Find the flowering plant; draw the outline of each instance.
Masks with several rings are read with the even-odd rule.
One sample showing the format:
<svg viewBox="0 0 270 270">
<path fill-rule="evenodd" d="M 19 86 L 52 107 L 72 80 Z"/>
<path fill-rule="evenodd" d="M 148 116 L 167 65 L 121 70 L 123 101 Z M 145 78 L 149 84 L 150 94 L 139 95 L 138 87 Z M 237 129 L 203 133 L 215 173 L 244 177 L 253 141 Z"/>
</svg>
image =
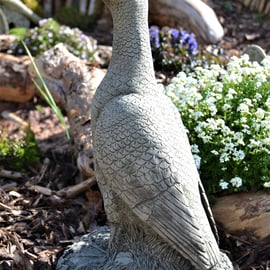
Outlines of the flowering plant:
<svg viewBox="0 0 270 270">
<path fill-rule="evenodd" d="M 76 56 L 84 60 L 90 61 L 94 61 L 94 55 L 96 51 L 96 40 L 84 34 L 77 28 L 71 28 L 64 25 L 60 25 L 54 20 L 50 18 L 48 19 L 40 20 L 39 27 L 34 28 L 30 29 L 25 33 L 23 38 L 24 42 L 33 56 L 39 55 L 41 53 L 51 48 L 59 43 L 64 43 L 68 50 Z M 25 51 L 22 45 L 18 43 L 15 49 L 15 53 L 20 54 L 25 54 Z"/>
<path fill-rule="evenodd" d="M 209 193 L 215 193 L 222 190 L 235 191 L 245 191 L 253 188 L 270 187 L 270 56 L 266 57 L 262 63 L 250 62 L 246 54 L 240 58 L 232 57 L 225 69 L 218 65 L 213 65 L 208 69 L 197 67 L 194 72 L 188 75 L 182 72 L 177 75 L 166 89 L 166 93 L 176 105 L 181 115 L 184 124 L 188 131 L 192 151 L 203 182 Z"/>
<path fill-rule="evenodd" d="M 157 26 L 151 26 L 149 29 L 151 47 L 154 64 L 156 70 L 161 70 L 171 72 L 175 74 L 180 71 L 184 71 L 189 72 L 197 66 L 203 66 L 208 67 L 210 62 L 221 62 L 220 58 L 211 52 L 210 53 L 205 51 L 199 50 L 198 43 L 193 33 L 188 33 L 187 31 L 174 28 L 165 27 L 161 28 Z"/>
</svg>

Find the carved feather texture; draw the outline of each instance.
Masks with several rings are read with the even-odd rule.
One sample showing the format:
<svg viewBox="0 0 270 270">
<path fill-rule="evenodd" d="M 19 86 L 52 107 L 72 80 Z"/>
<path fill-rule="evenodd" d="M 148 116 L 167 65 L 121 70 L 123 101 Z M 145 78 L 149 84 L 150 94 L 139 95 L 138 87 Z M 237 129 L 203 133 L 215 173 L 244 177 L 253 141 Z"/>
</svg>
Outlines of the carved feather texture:
<svg viewBox="0 0 270 270">
<path fill-rule="evenodd" d="M 135 223 L 137 218 L 148 225 L 159 235 L 168 242 L 185 257 L 196 262 L 201 269 L 207 269 L 218 262 L 219 250 L 201 203 L 199 192 L 199 178 L 190 151 L 189 145 L 180 118 L 176 119 L 175 111 L 172 104 L 160 93 L 155 96 L 143 97 L 137 94 L 123 95 L 113 99 L 105 107 L 99 117 L 95 133 L 95 142 L 94 147 L 99 150 L 94 154 L 99 168 L 104 176 L 98 180 L 102 190 L 110 199 L 105 201 L 106 212 L 110 222 L 115 224 L 124 222 Z M 129 214 L 121 210 L 123 204 L 135 214 L 136 218 L 130 218 Z M 208 232 L 205 228 L 209 228 Z"/>
<path fill-rule="evenodd" d="M 144 241 L 148 234 L 158 239 L 152 247 L 154 251 L 156 246 L 165 244 L 169 247 L 166 252 L 177 251 L 175 257 L 184 258 L 175 269 L 198 269 L 202 270 L 211 269 L 233 269 L 228 259 L 225 264 L 221 265 L 221 254 L 204 209 L 199 189 L 200 179 L 190 151 L 190 147 L 183 124 L 175 107 L 158 86 L 155 80 L 149 41 L 147 21 L 147 0 L 106 0 L 105 2 L 111 9 L 114 21 L 114 31 L 113 54 L 109 69 L 103 81 L 97 90 L 93 101 L 92 124 L 96 177 L 103 196 L 106 213 L 113 230 L 110 249 L 115 258 L 120 251 L 127 252 L 133 237 L 135 228 L 140 231 L 142 235 L 140 241 Z M 183 261 L 189 261 L 190 268 L 179 268 L 184 265 Z M 121 239 L 125 230 L 129 232 L 124 235 L 130 240 Z M 137 268 L 145 270 L 158 268 Z"/>
</svg>

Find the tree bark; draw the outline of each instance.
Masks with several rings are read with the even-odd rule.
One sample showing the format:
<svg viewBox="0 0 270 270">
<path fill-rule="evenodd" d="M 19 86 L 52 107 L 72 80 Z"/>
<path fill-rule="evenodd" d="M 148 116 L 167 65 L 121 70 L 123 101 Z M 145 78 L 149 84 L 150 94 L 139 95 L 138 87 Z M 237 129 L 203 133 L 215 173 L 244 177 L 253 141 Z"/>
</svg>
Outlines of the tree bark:
<svg viewBox="0 0 270 270">
<path fill-rule="evenodd" d="M 27 56 L 17 57 L 11 55 L 5 54 L 0 53 L 0 99 L 7 101 L 17 102 L 21 103 L 29 100 L 33 97 L 35 93 L 35 89 L 30 77 L 27 71 L 27 69 L 30 63 L 30 59 Z"/>
<path fill-rule="evenodd" d="M 57 104 L 66 111 L 69 120 L 70 130 L 74 143 L 74 151 L 77 158 L 77 165 L 84 176 L 90 177 L 94 176 L 92 160 L 92 145 L 90 124 L 91 122 L 91 107 L 92 99 L 96 89 L 103 78 L 106 71 L 86 65 L 84 62 L 67 51 L 63 44 L 58 44 L 58 45 L 40 55 L 35 61 L 38 68 L 41 73 L 44 80 L 51 92 Z M 29 66 L 29 74 L 36 79 L 36 75 L 32 66 Z"/>
<path fill-rule="evenodd" d="M 270 235 L 269 227 L 270 217 L 270 194 L 261 190 L 260 192 L 253 192 L 233 194 L 231 195 L 218 198 L 212 209 L 214 217 L 217 222 L 221 224 L 226 233 L 234 234 L 241 233 L 243 234 L 247 232 L 252 235 L 256 237 L 260 240 Z"/>
</svg>

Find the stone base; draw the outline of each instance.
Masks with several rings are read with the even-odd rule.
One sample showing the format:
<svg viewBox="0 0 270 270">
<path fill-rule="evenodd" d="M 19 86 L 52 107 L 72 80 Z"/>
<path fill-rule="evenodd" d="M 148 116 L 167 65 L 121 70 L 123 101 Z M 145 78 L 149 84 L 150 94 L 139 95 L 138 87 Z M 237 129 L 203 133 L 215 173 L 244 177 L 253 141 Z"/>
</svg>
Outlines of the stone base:
<svg viewBox="0 0 270 270">
<path fill-rule="evenodd" d="M 68 248 L 60 258 L 57 264 L 56 270 L 95 270 L 99 269 L 105 264 L 108 244 L 110 236 L 110 229 L 107 227 L 102 227 L 89 234 L 85 235 L 81 238 L 79 242 L 75 243 Z"/>
<path fill-rule="evenodd" d="M 110 234 L 110 227 L 100 227 L 93 232 L 82 237 L 78 242 L 73 244 L 67 249 L 59 260 L 57 264 L 56 270 L 195 270 L 191 264 L 180 256 L 173 256 L 169 253 L 168 260 L 161 260 L 162 256 L 162 250 L 159 254 L 155 252 L 155 257 L 153 257 L 152 248 L 146 243 L 136 242 L 130 243 L 130 250 L 126 251 L 120 251 L 114 254 L 109 254 L 108 249 Z M 123 235 L 123 239 L 127 237 Z"/>
<path fill-rule="evenodd" d="M 196 270 L 187 260 L 182 257 L 174 250 L 168 250 L 162 243 L 158 243 L 154 241 L 147 241 L 143 243 L 136 240 L 132 243 L 128 240 L 128 247 L 131 248 L 127 250 L 123 248 L 127 235 L 123 235 L 123 243 L 120 245 L 116 245 L 119 251 L 109 255 L 108 249 L 110 234 L 110 227 L 100 227 L 93 232 L 82 237 L 79 242 L 73 244 L 67 249 L 59 260 L 57 265 L 56 270 Z M 210 269 L 217 270 L 232 270 L 233 268 L 226 255 L 221 251 L 220 264 Z"/>
</svg>

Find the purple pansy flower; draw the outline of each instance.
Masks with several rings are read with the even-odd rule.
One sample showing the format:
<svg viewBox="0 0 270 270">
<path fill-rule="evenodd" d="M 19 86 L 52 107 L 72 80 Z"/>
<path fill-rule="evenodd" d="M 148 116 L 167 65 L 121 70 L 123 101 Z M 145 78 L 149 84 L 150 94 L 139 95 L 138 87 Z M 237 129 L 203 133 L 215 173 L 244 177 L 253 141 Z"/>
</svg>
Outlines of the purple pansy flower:
<svg viewBox="0 0 270 270">
<path fill-rule="evenodd" d="M 151 26 L 149 30 L 150 38 L 150 40 L 151 46 L 155 47 L 159 47 L 160 45 L 159 29 L 159 27 L 157 26 Z"/>
<path fill-rule="evenodd" d="M 169 32 L 172 37 L 174 43 L 179 43 L 179 32 L 180 34 L 179 30 L 178 30 L 174 28 L 173 28 L 169 30 Z"/>
<path fill-rule="evenodd" d="M 193 55 L 197 53 L 198 49 L 198 44 L 195 38 L 195 37 L 191 32 L 191 34 L 186 31 L 182 30 L 184 31 L 181 31 L 179 37 L 180 35 L 180 41 L 183 46 L 187 46 L 189 51 L 189 53 Z"/>
</svg>

